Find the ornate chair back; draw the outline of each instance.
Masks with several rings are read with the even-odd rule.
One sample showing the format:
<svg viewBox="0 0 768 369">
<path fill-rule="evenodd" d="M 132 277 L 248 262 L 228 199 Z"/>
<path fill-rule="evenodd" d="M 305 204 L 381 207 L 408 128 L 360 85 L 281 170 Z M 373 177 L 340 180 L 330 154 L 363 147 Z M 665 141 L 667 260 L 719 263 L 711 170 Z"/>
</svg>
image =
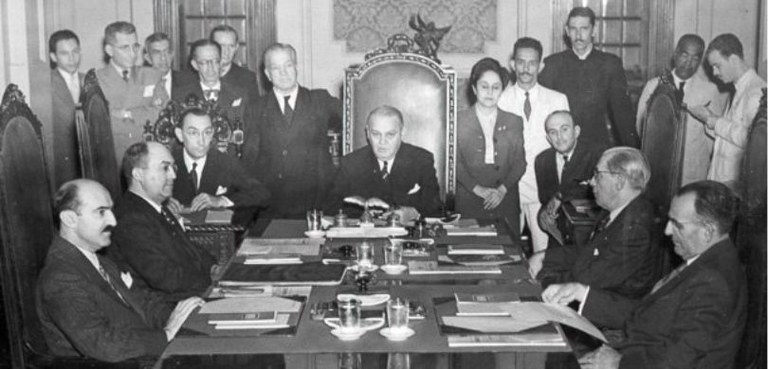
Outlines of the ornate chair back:
<svg viewBox="0 0 768 369">
<path fill-rule="evenodd" d="M 455 193 L 456 177 L 455 173 L 457 80 L 455 71 L 450 67 L 439 64 L 434 60 L 412 52 L 412 41 L 391 38 L 389 48 L 376 51 L 366 55 L 365 63 L 347 68 L 345 72 L 344 89 L 344 106 L 343 153 L 347 154 L 368 144 L 365 129 L 367 115 L 374 109 L 382 105 L 390 105 L 400 110 L 404 117 L 405 129 L 404 141 L 433 152 L 442 198 L 450 197 Z M 403 41 L 411 43 L 403 47 L 395 44 Z"/>
</svg>

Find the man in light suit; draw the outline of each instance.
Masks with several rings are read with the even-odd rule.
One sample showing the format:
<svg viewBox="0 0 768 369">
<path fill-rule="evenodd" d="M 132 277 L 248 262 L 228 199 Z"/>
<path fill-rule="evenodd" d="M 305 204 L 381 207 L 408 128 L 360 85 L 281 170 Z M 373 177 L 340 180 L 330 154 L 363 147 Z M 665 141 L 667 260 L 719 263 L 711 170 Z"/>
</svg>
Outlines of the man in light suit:
<svg viewBox="0 0 768 369">
<path fill-rule="evenodd" d="M 54 238 L 39 278 L 36 293 L 38 314 L 48 347 L 55 356 L 84 357 L 113 362 L 144 356 L 159 356 L 167 344 L 176 334 L 187 316 L 204 302 L 199 298 L 191 298 L 178 303 L 173 311 L 160 296 L 133 284 L 131 274 L 120 269 L 108 259 L 99 256 L 96 252 L 110 245 L 110 235 L 115 223 L 110 195 L 104 187 L 91 180 L 80 179 L 65 183 L 56 194 L 54 202 L 55 212 L 60 224 L 59 234 Z"/>
<path fill-rule="evenodd" d="M 548 240 L 547 234 L 540 229 L 537 218 L 541 205 L 539 199 L 534 164 L 536 156 L 549 147 L 546 136 L 544 126 L 545 120 L 553 111 L 569 109 L 567 97 L 561 93 L 542 86 L 538 83 L 539 70 L 543 68 L 541 43 L 533 38 L 523 37 L 515 43 L 510 64 L 511 69 L 516 73 L 516 82 L 505 89 L 499 100 L 499 108 L 513 113 L 523 118 L 524 126 L 523 134 L 524 147 L 526 159 L 526 169 L 519 183 L 520 203 L 522 217 L 528 225 L 532 239 L 533 251 L 537 252 L 547 248 Z"/>
<path fill-rule="evenodd" d="M 201 39 L 196 41 L 190 46 L 191 64 L 199 77 L 191 80 L 186 84 L 174 89 L 173 95 L 176 101 L 183 102 L 192 94 L 202 101 L 215 101 L 218 109 L 227 119 L 232 129 L 242 129 L 246 135 L 252 122 L 250 106 L 251 100 L 247 89 L 244 89 L 238 85 L 220 79 L 220 68 L 221 48 L 216 42 L 206 39 Z M 217 146 L 219 150 L 234 155 L 236 150 L 230 142 L 217 140 Z"/>
<path fill-rule="evenodd" d="M 711 66 L 714 76 L 727 84 L 732 83 L 735 88 L 735 93 L 722 116 L 708 107 L 703 105 L 689 107 L 689 111 L 698 119 L 705 124 L 708 134 L 715 136 L 715 141 L 712 159 L 706 178 L 727 184 L 732 189 L 739 189 L 739 173 L 749 130 L 757 112 L 762 94 L 762 89 L 766 87 L 766 82 L 757 75 L 754 69 L 748 66 L 744 60 L 742 44 L 734 34 L 722 34 L 713 39 L 706 52 L 707 60 Z"/>
<path fill-rule="evenodd" d="M 99 84 L 109 105 L 117 163 L 121 162 L 123 154 L 130 145 L 143 140 L 143 134 L 145 123 L 149 120 L 152 124 L 157 120 L 159 112 L 168 99 L 164 86 L 160 82 L 162 73 L 153 68 L 136 66 L 140 46 L 137 38 L 135 26 L 130 23 L 119 21 L 105 27 L 104 50 L 109 57 L 109 63 L 104 67 L 96 71 Z"/>
<path fill-rule="evenodd" d="M 684 259 L 682 265 L 656 283 L 650 293 L 641 298 L 627 298 L 593 285 L 575 283 L 549 286 L 542 294 L 544 301 L 563 304 L 580 301 L 582 315 L 600 326 L 622 329 L 626 336 L 609 346 L 605 345 L 581 358 L 582 367 L 619 368 L 733 368 L 745 324 L 747 298 L 746 279 L 738 258 L 736 249 L 728 236 L 737 212 L 737 198 L 725 185 L 712 181 L 703 181 L 690 184 L 680 189 L 672 201 L 665 233 L 672 238 L 675 252 Z"/>
<path fill-rule="evenodd" d="M 268 217 L 305 218 L 306 209 L 322 208 L 335 171 L 329 151 L 328 130 L 341 131 L 341 101 L 324 90 L 310 90 L 299 85 L 297 78 L 297 52 L 291 45 L 278 43 L 268 47 L 264 54 L 265 72 L 274 88 L 255 104 L 254 127 L 246 140 L 243 158 L 247 161 L 258 178 L 267 185 L 272 195 L 272 206 L 266 211 Z"/>
<path fill-rule="evenodd" d="M 79 38 L 75 33 L 69 30 L 60 30 L 53 33 L 49 39 L 49 54 L 51 61 L 51 74 L 54 166 L 55 183 L 56 187 L 68 181 L 79 177 L 80 169 L 75 118 L 76 107 L 79 103 L 84 74 L 78 72 L 81 54 Z"/>
<path fill-rule="evenodd" d="M 220 72 L 221 80 L 229 84 L 235 85 L 242 89 L 247 90 L 249 95 L 254 99 L 260 95 L 258 80 L 256 73 L 235 63 L 234 60 L 240 47 L 238 34 L 234 28 L 225 24 L 214 27 L 210 32 L 209 39 L 217 43 L 221 46 L 221 59 Z"/>
<path fill-rule="evenodd" d="M 442 211 L 433 154 L 424 149 L 402 142 L 404 124 L 402 115 L 396 108 L 386 105 L 374 109 L 367 118 L 366 129 L 369 145 L 358 149 L 343 157 L 331 191 L 329 209 L 335 211 L 344 206 L 343 199 L 349 196 L 360 196 L 366 199 L 376 197 L 391 205 L 397 205 L 401 223 L 419 219 L 419 215 L 430 216 L 440 216 Z"/>
<path fill-rule="evenodd" d="M 194 77 L 191 72 L 172 70 L 172 65 L 175 52 L 169 36 L 162 32 L 156 32 L 147 37 L 145 41 L 144 58 L 145 62 L 160 72 L 161 78 L 160 84 L 163 86 L 167 95 L 171 100 L 175 97 L 172 94 L 173 90 L 178 87 L 189 83 Z"/>
<path fill-rule="evenodd" d="M 176 136 L 184 147 L 172 153 L 179 169 L 174 183 L 173 196 L 169 201 L 169 207 L 177 212 L 182 210 L 195 211 L 211 208 L 234 208 L 235 212 L 233 223 L 247 225 L 252 219 L 257 207 L 266 205 L 269 195 L 268 189 L 242 168 L 240 161 L 215 150 L 210 150 L 214 131 L 210 116 L 201 108 L 191 108 L 184 112 L 180 118 L 180 126 L 175 129 Z"/>
<path fill-rule="evenodd" d="M 688 106 L 696 106 L 707 105 L 715 112 L 722 113 L 725 103 L 725 95 L 720 93 L 717 86 L 708 79 L 703 70 L 699 70 L 705 47 L 704 40 L 696 34 L 685 34 L 679 40 L 673 58 L 673 70 L 650 80 L 644 88 L 638 103 L 637 124 L 638 129 L 643 126 L 643 122 L 648 116 L 648 104 L 651 97 L 660 85 L 660 81 L 673 84 L 678 96 L 682 97 L 682 103 Z M 684 116 L 686 126 L 681 181 L 682 185 L 705 179 L 710 162 L 714 141 L 712 137 L 708 135 L 703 125 L 688 112 Z"/>
</svg>

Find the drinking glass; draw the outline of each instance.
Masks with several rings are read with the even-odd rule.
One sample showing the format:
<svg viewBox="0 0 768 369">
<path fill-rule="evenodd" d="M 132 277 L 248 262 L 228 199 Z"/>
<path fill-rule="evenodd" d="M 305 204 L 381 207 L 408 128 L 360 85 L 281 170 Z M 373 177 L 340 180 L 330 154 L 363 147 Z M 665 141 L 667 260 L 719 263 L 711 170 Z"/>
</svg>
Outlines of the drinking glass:
<svg viewBox="0 0 768 369">
<path fill-rule="evenodd" d="M 396 334 L 404 334 L 408 327 L 409 309 L 409 305 L 408 300 L 397 298 L 396 299 L 387 301 L 387 315 L 388 325 L 391 333 Z"/>
<path fill-rule="evenodd" d="M 323 211 L 321 210 L 314 209 L 306 211 L 307 225 L 309 231 L 315 231 L 322 230 L 322 223 Z"/>
<path fill-rule="evenodd" d="M 364 241 L 356 245 L 357 263 L 360 268 L 371 268 L 374 264 L 374 249 L 372 244 L 366 241 Z"/>
<path fill-rule="evenodd" d="M 353 332 L 359 330 L 360 326 L 360 318 L 361 314 L 359 301 L 355 299 L 349 299 L 349 300 L 338 301 L 339 311 L 340 331 Z"/>
<path fill-rule="evenodd" d="M 397 240 L 390 240 L 388 245 L 385 246 L 384 251 L 385 264 L 388 266 L 399 266 L 402 262 L 402 258 L 403 246 L 401 241 Z"/>
</svg>

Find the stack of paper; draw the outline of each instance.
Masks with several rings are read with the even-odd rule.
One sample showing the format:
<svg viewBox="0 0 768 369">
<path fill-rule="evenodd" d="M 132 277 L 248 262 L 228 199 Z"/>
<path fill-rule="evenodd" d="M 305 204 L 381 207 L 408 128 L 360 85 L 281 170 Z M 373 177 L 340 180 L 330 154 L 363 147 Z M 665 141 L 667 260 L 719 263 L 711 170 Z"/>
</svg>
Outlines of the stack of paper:
<svg viewBox="0 0 768 369">
<path fill-rule="evenodd" d="M 316 256 L 320 254 L 320 248 L 324 241 L 323 239 L 296 238 L 297 239 L 273 239 L 251 238 L 246 238 L 242 243 L 238 251 L 238 255 L 270 255 L 309 256 Z"/>
<path fill-rule="evenodd" d="M 384 238 L 392 236 L 403 236 L 408 234 L 405 228 L 401 227 L 331 227 L 326 233 L 326 238 Z"/>
<path fill-rule="evenodd" d="M 505 253 L 503 245 L 477 244 L 457 244 L 453 245 L 448 245 L 448 255 L 500 255 Z"/>
<path fill-rule="evenodd" d="M 566 343 L 559 334 L 553 333 L 542 333 L 540 334 L 523 334 L 519 335 L 503 334 L 473 335 L 449 336 L 448 341 L 449 347 L 472 347 L 517 346 L 540 346 L 565 347 Z"/>
<path fill-rule="evenodd" d="M 455 293 L 457 309 L 457 316 L 510 316 L 508 309 L 505 309 L 507 305 L 521 302 L 518 294 L 514 292 L 501 292 L 503 293 L 484 294 Z"/>
<path fill-rule="evenodd" d="M 290 314 L 278 314 L 274 312 L 270 312 L 273 314 L 271 319 L 257 319 L 260 313 L 236 314 L 245 318 L 239 319 L 233 319 L 233 317 L 219 316 L 224 314 L 213 314 L 209 320 L 209 324 L 214 325 L 215 329 L 220 330 L 232 330 L 255 329 L 270 329 L 287 328 L 291 325 L 288 324 Z M 256 315 L 257 317 L 252 320 L 247 317 Z"/>
<path fill-rule="evenodd" d="M 453 265 L 439 265 L 437 261 L 429 261 L 409 260 L 408 263 L 409 274 L 413 275 L 430 274 L 500 274 L 503 272 L 496 266 L 475 266 Z"/>
<path fill-rule="evenodd" d="M 446 228 L 446 232 L 448 236 L 497 236 L 498 234 L 496 228 L 492 225 L 487 226 L 467 227 L 462 227 Z"/>
</svg>

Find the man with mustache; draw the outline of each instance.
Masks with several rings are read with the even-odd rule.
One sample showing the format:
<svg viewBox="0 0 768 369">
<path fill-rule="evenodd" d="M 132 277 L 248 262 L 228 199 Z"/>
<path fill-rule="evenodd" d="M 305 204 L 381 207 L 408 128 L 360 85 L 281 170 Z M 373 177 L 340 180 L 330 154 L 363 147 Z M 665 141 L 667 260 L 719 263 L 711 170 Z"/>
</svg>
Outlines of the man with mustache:
<svg viewBox="0 0 768 369">
<path fill-rule="evenodd" d="M 55 356 L 84 357 L 113 362 L 143 356 L 159 356 L 167 344 L 176 334 L 188 315 L 204 302 L 196 296 L 182 301 L 171 312 L 171 305 L 166 304 L 162 295 L 142 288 L 132 281 L 133 274 L 119 268 L 110 260 L 95 253 L 111 244 L 110 237 L 116 222 L 112 210 L 112 201 L 106 189 L 95 181 L 80 179 L 65 183 L 55 195 L 54 210 L 60 224 L 58 235 L 54 237 L 37 284 L 37 311 L 47 345 Z"/>
<path fill-rule="evenodd" d="M 541 61 L 542 57 L 542 46 L 539 41 L 528 37 L 523 37 L 514 44 L 512 57 L 509 63 L 511 69 L 515 72 L 516 80 L 514 84 L 506 88 L 499 99 L 499 108 L 513 113 L 523 118 L 524 127 L 523 136 L 526 164 L 526 169 L 519 183 L 519 189 L 520 205 L 525 222 L 529 228 L 534 252 L 538 252 L 547 248 L 548 240 L 547 234 L 542 231 L 537 222 L 537 217 L 542 204 L 539 200 L 538 189 L 534 164 L 536 156 L 549 147 L 544 129 L 545 119 L 554 111 L 569 109 L 567 97 L 560 93 L 542 86 L 538 82 L 539 71 L 545 66 Z"/>
<path fill-rule="evenodd" d="M 177 167 L 171 154 L 163 145 L 155 142 L 141 142 L 133 145 L 126 151 L 123 161 L 123 173 L 128 183 L 128 189 L 117 208 L 117 216 L 118 224 L 114 232 L 114 240 L 118 247 L 109 250 L 109 256 L 121 266 L 136 271 L 138 283 L 165 294 L 168 300 L 177 301 L 187 297 L 201 295 L 211 283 L 211 274 L 214 268 L 215 259 L 208 251 L 190 241 L 179 221 L 166 205 L 172 194 Z"/>
<path fill-rule="evenodd" d="M 568 96 L 570 108 L 582 128 L 582 137 L 592 142 L 613 146 L 612 144 L 639 148 L 640 141 L 636 131 L 632 104 L 627 93 L 627 83 L 621 59 L 614 55 L 594 49 L 593 38 L 596 32 L 595 23 L 596 15 L 589 7 L 574 7 L 569 14 L 565 30 L 570 42 L 570 49 L 551 55 L 544 60 L 546 65 L 539 77 L 539 82 L 543 85 L 563 93 Z M 613 132 L 608 131 L 609 119 Z"/>
</svg>

